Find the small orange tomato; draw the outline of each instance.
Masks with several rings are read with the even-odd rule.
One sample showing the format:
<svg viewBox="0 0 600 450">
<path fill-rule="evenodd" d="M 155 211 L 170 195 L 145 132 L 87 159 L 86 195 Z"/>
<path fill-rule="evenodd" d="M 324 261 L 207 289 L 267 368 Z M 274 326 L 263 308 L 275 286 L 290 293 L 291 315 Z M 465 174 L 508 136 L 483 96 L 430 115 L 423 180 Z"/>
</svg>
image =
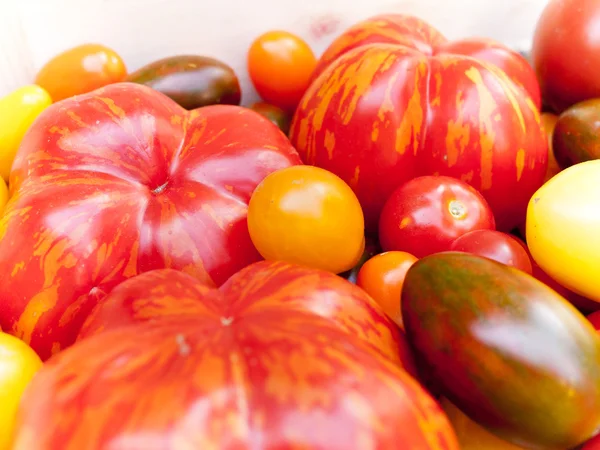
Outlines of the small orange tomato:
<svg viewBox="0 0 600 450">
<path fill-rule="evenodd" d="M 386 314 L 396 322 L 399 326 L 403 327 L 401 315 L 401 294 L 402 288 L 407 271 L 418 260 L 412 254 L 400 251 L 391 251 L 378 254 L 370 259 L 363 265 L 358 274 L 357 281 L 357 285 L 367 292 L 382 308 Z"/>
<path fill-rule="evenodd" d="M 321 168 L 300 165 L 290 167 L 271 173 L 258 186 L 250 199 L 247 218 L 250 236 L 259 253 L 267 260 L 279 260 L 303 265 L 336 273 L 344 272 L 352 268 L 361 258 L 365 246 L 363 213 L 359 202 L 351 188 L 337 176 Z"/>
<path fill-rule="evenodd" d="M 316 66 L 317 60 L 310 46 L 298 36 L 284 31 L 270 31 L 258 37 L 252 44 L 248 53 L 248 69 L 251 80 L 259 95 L 266 101 L 285 110 L 291 111 L 295 109 L 309 85 L 311 77 Z"/>
<path fill-rule="evenodd" d="M 37 74 L 35 83 L 47 90 L 54 102 L 70 97 L 86 93 L 109 84 L 123 81 L 127 74 L 126 68 L 122 59 L 116 52 L 109 48 L 98 44 L 85 44 L 65 51 L 59 54 L 46 63 Z"/>
</svg>

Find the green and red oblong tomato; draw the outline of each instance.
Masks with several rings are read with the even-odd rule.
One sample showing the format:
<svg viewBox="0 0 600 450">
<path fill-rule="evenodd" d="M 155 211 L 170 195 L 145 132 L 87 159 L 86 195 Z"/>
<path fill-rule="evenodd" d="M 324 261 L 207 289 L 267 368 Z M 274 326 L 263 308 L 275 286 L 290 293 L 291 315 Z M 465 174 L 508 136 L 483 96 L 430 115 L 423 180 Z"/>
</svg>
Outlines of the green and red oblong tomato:
<svg viewBox="0 0 600 450">
<path fill-rule="evenodd" d="M 306 164 L 320 166 L 337 174 L 353 188 L 362 204 L 368 230 L 376 230 L 380 212 L 389 195 L 402 183 L 420 175 L 444 175 L 461 179 L 481 192 L 493 209 L 499 230 L 508 231 L 524 221 L 528 199 L 543 182 L 547 166 L 547 143 L 541 124 L 537 105 L 506 73 L 493 64 L 462 55 L 443 53 L 434 55 L 379 38 L 377 33 L 394 35 L 394 17 L 360 23 L 345 33 L 332 46 L 340 46 L 334 53 L 340 55 L 327 64 L 306 92 L 295 113 L 290 133 L 291 140 Z M 416 47 L 421 49 L 431 33 L 433 42 L 440 41 L 437 33 L 420 30 Z"/>
<path fill-rule="evenodd" d="M 528 448 L 561 449 L 573 448 L 591 438 L 600 428 L 600 340 L 588 320 L 556 292 L 524 272 L 480 256 L 457 252 L 444 252 L 422 258 L 408 270 L 402 293 L 402 312 L 407 338 L 413 347 L 419 367 L 425 378 L 431 381 L 438 391 L 472 419 L 504 439 Z"/>
<path fill-rule="evenodd" d="M 475 230 L 462 235 L 455 240 L 450 247 L 450 250 L 470 253 L 485 257 L 507 265 L 515 267 L 529 274 L 533 272 L 531 259 L 525 247 L 525 244 L 520 242 L 512 235 L 494 230 L 484 230 Z"/>
<path fill-rule="evenodd" d="M 440 176 L 421 176 L 413 179 L 401 185 L 389 197 L 382 210 L 379 223 L 379 238 L 382 249 L 386 251 L 402 251 L 407 252 L 419 258 L 430 254 L 449 250 L 453 242 L 462 235 L 474 230 L 495 229 L 495 219 L 489 206 L 481 194 L 468 184 L 455 178 Z"/>
<path fill-rule="evenodd" d="M 247 211 L 250 195 L 266 175 L 278 169 L 301 163 L 299 156 L 277 127 L 255 112 L 238 106 L 216 105 L 187 112 L 166 96 L 145 86 L 131 83 L 121 83 L 53 105 L 41 115 L 25 137 L 12 169 L 10 183 L 13 198 L 0 221 L 0 327 L 28 342 L 44 358 L 71 344 L 87 314 L 104 295 L 118 283 L 139 273 L 158 268 L 174 268 L 218 286 L 244 266 L 261 259 L 250 238 L 247 226 Z"/>
<path fill-rule="evenodd" d="M 23 401 L 15 438 L 14 450 L 101 449 L 120 441 L 141 447 L 149 434 L 164 449 L 172 442 L 192 448 L 246 448 L 254 446 L 287 448 L 348 449 L 363 441 L 376 448 L 395 447 L 434 450 L 459 450 L 453 430 L 438 404 L 400 365 L 399 350 L 403 335 L 363 290 L 332 274 L 282 263 L 263 261 L 246 267 L 216 291 L 182 272 L 164 269 L 145 273 L 121 283 L 96 310 L 87 324 L 86 337 L 48 362 L 34 381 Z M 47 414 L 60 403 L 61 415 Z M 386 423 L 403 426 L 379 426 Z"/>
</svg>

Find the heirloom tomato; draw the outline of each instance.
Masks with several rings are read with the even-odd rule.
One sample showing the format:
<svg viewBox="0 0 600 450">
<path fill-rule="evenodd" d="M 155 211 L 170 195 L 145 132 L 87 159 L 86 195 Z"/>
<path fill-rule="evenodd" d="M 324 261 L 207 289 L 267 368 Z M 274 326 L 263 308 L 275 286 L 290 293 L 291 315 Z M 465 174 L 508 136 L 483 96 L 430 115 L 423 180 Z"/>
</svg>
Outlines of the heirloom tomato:
<svg viewBox="0 0 600 450">
<path fill-rule="evenodd" d="M 47 90 L 54 102 L 70 97 L 90 92 L 98 88 L 117 82 L 123 81 L 127 74 L 126 67 L 121 57 L 113 50 L 105 46 L 97 44 L 85 44 L 67 50 L 57 55 L 49 61 L 41 68 L 36 77 L 36 84 Z"/>
<path fill-rule="evenodd" d="M 470 418 L 506 441 L 531 449 L 571 449 L 591 438 L 600 428 L 600 339 L 588 320 L 556 292 L 524 272 L 481 256 L 458 252 L 443 252 L 420 259 L 407 271 L 402 294 L 402 313 L 408 341 L 412 345 L 420 371 L 440 392 Z"/>
<path fill-rule="evenodd" d="M 553 134 L 553 144 L 554 154 L 559 165 L 564 168 L 586 161 L 600 158 L 600 99 L 592 99 L 575 104 L 568 108 L 558 117 Z"/>
<path fill-rule="evenodd" d="M 362 256 L 365 244 L 363 214 L 359 203 L 353 191 L 337 176 L 323 169 L 307 166 L 293 166 L 271 173 L 259 184 L 250 199 L 248 210 L 248 227 L 251 239 L 259 253 L 267 260 L 280 260 L 304 265 L 337 273 L 345 272 L 355 266 Z"/>
<path fill-rule="evenodd" d="M 90 316 L 83 339 L 48 362 L 35 379 L 22 404 L 14 450 L 60 450 L 101 449 L 111 447 L 148 448 L 148 438 L 156 450 L 174 448 L 215 449 L 262 448 L 340 450 L 355 448 L 458 450 L 455 434 L 438 404 L 402 367 L 403 334 L 364 291 L 331 273 L 279 262 L 259 261 L 230 278 L 218 291 L 181 272 L 165 269 L 143 273 L 120 284 Z M 47 414 L 60 408 L 61 414 Z"/>
<path fill-rule="evenodd" d="M 24 135 L 41 112 L 51 105 L 52 101 L 47 91 L 41 87 L 36 85 L 30 85 L 19 88 L 0 99 L 0 177 L 8 183 L 11 167 Z"/>
<path fill-rule="evenodd" d="M 523 447 L 517 446 L 496 436 L 472 420 L 461 411 L 446 398 L 442 398 L 440 403 L 453 426 L 458 438 L 461 450 L 527 450 Z"/>
<path fill-rule="evenodd" d="M 532 50 L 532 61 L 538 76 L 544 102 L 555 111 L 559 112 L 578 102 L 600 96 L 600 80 L 597 75 L 600 68 L 600 44 L 596 31 L 600 25 L 600 3 L 596 0 L 550 0 L 539 18 L 534 34 Z"/>
<path fill-rule="evenodd" d="M 322 167 L 335 173 L 347 182 L 356 193 L 363 207 L 368 231 L 375 231 L 383 205 L 395 188 L 414 177 L 425 175 L 443 175 L 458 178 L 470 184 L 482 193 L 494 211 L 499 230 L 508 231 L 524 221 L 528 199 L 543 182 L 547 166 L 547 143 L 541 127 L 538 106 L 519 84 L 496 65 L 470 56 L 442 51 L 446 41 L 436 29 L 418 19 L 399 15 L 386 15 L 360 22 L 341 35 L 322 56 L 316 77 L 297 108 L 292 122 L 290 137 L 305 163 Z M 536 85 L 535 76 L 518 53 L 505 49 L 506 58 L 519 61 L 528 81 L 522 80 L 521 85 Z M 455 44 L 458 49 L 475 51 L 472 46 Z"/>
<path fill-rule="evenodd" d="M 264 177 L 275 170 L 301 163 L 297 153 L 277 127 L 258 114 L 246 108 L 230 105 L 209 106 L 188 112 L 164 95 L 143 85 L 119 82 L 94 92 L 56 103 L 44 111 L 25 137 L 13 166 L 9 187 L 13 196 L 0 222 L 0 325 L 6 331 L 21 337 L 45 358 L 72 343 L 84 319 L 97 302 L 116 284 L 141 272 L 164 267 L 181 270 L 198 278 L 219 285 L 240 269 L 261 258 L 248 235 L 247 206 L 251 194 Z"/>
<path fill-rule="evenodd" d="M 0 331 L 0 450 L 12 450 L 10 444 L 18 408 L 23 394 L 33 377 L 42 366 L 42 362 L 35 352 L 23 342 L 15 337 Z"/>
<path fill-rule="evenodd" d="M 288 113 L 282 109 L 274 105 L 264 102 L 256 102 L 250 106 L 250 110 L 251 109 L 267 118 L 276 125 L 287 135 L 289 131 L 290 121 L 290 117 Z"/>
<path fill-rule="evenodd" d="M 270 31 L 256 38 L 249 49 L 247 60 L 248 69 L 251 80 L 258 93 L 265 101 L 288 111 L 293 111 L 309 85 L 312 74 L 316 64 L 316 58 L 310 46 L 301 38 L 291 33 L 283 31 Z"/>
<path fill-rule="evenodd" d="M 466 183 L 454 178 L 442 176 L 424 176 L 410 180 L 395 190 L 384 205 L 379 224 L 379 240 L 384 251 L 404 251 L 412 254 L 419 258 L 434 253 L 449 250 L 455 239 L 470 231 L 481 229 L 495 229 L 494 217 L 485 199 L 472 187 Z"/>
<path fill-rule="evenodd" d="M 418 259 L 409 253 L 397 251 L 391 251 L 376 255 L 365 262 L 358 274 L 357 279 L 357 285 L 370 295 L 383 309 L 386 314 L 402 327 L 401 307 L 400 305 L 401 293 L 404 279 L 408 270 Z"/>
<path fill-rule="evenodd" d="M 600 244 L 598 233 L 600 224 L 600 160 L 592 160 L 575 165 L 564 170 L 547 182 L 533 195 L 529 204 L 526 226 L 526 238 L 529 250 L 536 263 L 549 275 L 565 287 L 589 299 L 600 302 L 600 266 L 599 262 Z"/>
<path fill-rule="evenodd" d="M 507 265 L 515 267 L 527 273 L 532 274 L 532 264 L 528 253 L 522 244 L 514 237 L 509 234 L 493 230 L 474 230 L 459 237 L 452 243 L 450 250 L 470 253 L 485 257 Z"/>
<path fill-rule="evenodd" d="M 146 85 L 166 95 L 188 110 L 215 104 L 230 104 L 239 105 L 241 98 L 241 91 L 239 81 L 233 69 L 226 64 L 213 58 L 196 55 L 177 55 L 155 61 L 141 68 L 127 76 L 125 81 L 133 82 Z"/>
</svg>

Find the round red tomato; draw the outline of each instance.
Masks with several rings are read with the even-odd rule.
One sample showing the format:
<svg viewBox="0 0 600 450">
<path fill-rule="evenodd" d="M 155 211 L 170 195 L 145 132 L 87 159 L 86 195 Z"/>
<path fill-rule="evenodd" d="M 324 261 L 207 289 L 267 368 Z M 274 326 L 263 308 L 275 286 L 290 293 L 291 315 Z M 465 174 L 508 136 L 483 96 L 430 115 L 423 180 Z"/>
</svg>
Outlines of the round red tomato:
<svg viewBox="0 0 600 450">
<path fill-rule="evenodd" d="M 260 36 L 254 41 L 249 49 L 247 63 L 250 77 L 259 95 L 267 102 L 286 110 L 293 111 L 296 107 L 310 83 L 310 80 L 317 63 L 316 57 L 308 44 L 298 36 L 284 31 L 270 31 Z"/>
<path fill-rule="evenodd" d="M 279 260 L 338 273 L 344 272 L 354 267 L 361 258 L 365 246 L 363 213 L 358 200 L 350 187 L 334 174 L 323 169 L 309 166 L 297 166 L 291 170 L 279 170 L 266 177 L 258 186 L 251 197 L 248 209 L 248 227 L 251 239 L 259 253 L 267 260 Z"/>
<path fill-rule="evenodd" d="M 454 251 L 458 251 L 470 253 L 489 258 L 507 265 L 515 267 L 527 273 L 532 274 L 532 265 L 531 260 L 527 252 L 521 243 L 514 237 L 509 234 L 493 230 L 474 230 L 463 235 L 456 239 L 452 244 L 450 249 Z"/>
<path fill-rule="evenodd" d="M 532 60 L 537 73 L 545 103 L 556 111 L 561 111 L 578 102 L 591 98 L 600 97 L 600 78 L 598 74 L 600 67 L 600 43 L 597 30 L 600 25 L 600 2 L 596 0 L 550 0 L 538 22 L 534 36 L 532 51 Z"/>
<path fill-rule="evenodd" d="M 451 177 L 441 176 L 422 176 L 409 181 L 395 190 L 385 204 L 380 217 L 379 234 L 381 246 L 386 251 L 404 251 L 412 254 L 419 258 L 435 253 L 448 250 L 455 239 L 470 231 L 481 229 L 495 229 L 495 220 L 489 205 L 480 193 L 463 181 Z"/>
<path fill-rule="evenodd" d="M 363 265 L 358 274 L 357 281 L 357 285 L 367 292 L 382 308 L 386 314 L 402 327 L 401 308 L 401 294 L 402 288 L 407 271 L 418 259 L 414 256 L 406 252 L 393 251 L 381 253 L 375 256 L 370 259 Z"/>
</svg>

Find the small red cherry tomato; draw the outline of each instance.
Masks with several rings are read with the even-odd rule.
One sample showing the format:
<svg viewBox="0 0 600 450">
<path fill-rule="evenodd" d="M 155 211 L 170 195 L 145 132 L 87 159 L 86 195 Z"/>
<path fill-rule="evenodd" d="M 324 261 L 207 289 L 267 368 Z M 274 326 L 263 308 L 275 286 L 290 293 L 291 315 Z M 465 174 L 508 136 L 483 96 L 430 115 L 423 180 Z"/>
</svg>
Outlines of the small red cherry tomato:
<svg viewBox="0 0 600 450">
<path fill-rule="evenodd" d="M 384 251 L 405 251 L 419 258 L 435 253 L 448 250 L 455 239 L 470 231 L 481 229 L 495 229 L 495 221 L 490 206 L 479 192 L 461 180 L 444 176 L 422 176 L 409 181 L 395 190 L 385 204 L 380 217 L 379 230 L 380 243 Z"/>
<path fill-rule="evenodd" d="M 317 60 L 310 46 L 298 36 L 284 31 L 270 31 L 258 37 L 252 44 L 249 50 L 247 63 L 250 77 L 258 93 L 265 101 L 288 111 L 293 111 L 300 101 L 310 83 L 311 77 L 316 66 Z"/>
<path fill-rule="evenodd" d="M 529 274 L 532 274 L 532 264 L 529 256 L 523 245 L 514 237 L 509 234 L 493 230 L 474 230 L 463 235 L 456 239 L 452 244 L 450 250 L 470 253 L 489 258 L 504 264 L 515 267 Z"/>
<path fill-rule="evenodd" d="M 367 292 L 382 308 L 386 314 L 400 326 L 403 327 L 401 315 L 401 294 L 402 288 L 407 271 L 418 259 L 414 256 L 406 252 L 392 251 L 376 255 L 364 263 L 357 276 L 357 285 Z"/>
</svg>

